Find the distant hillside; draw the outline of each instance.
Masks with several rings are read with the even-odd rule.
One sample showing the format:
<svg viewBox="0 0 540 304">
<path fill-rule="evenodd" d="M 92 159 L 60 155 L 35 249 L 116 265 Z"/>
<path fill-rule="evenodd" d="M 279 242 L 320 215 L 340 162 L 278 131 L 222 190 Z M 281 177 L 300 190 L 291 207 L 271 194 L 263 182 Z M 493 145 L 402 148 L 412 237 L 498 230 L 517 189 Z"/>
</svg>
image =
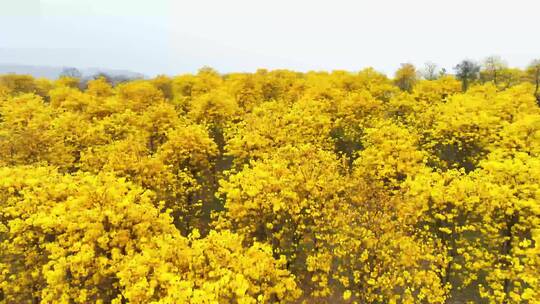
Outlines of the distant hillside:
<svg viewBox="0 0 540 304">
<path fill-rule="evenodd" d="M 55 79 L 59 77 L 63 71 L 64 67 L 51 66 L 36 66 L 30 65 L 8 64 L 0 64 L 0 74 L 27 74 L 31 75 L 35 77 L 43 77 L 51 79 Z M 145 78 L 144 74 L 139 73 L 127 70 L 106 69 L 96 68 L 77 68 L 81 73 L 83 78 L 87 78 L 100 73 L 104 73 L 109 75 L 113 77 L 122 76 L 129 78 Z"/>
</svg>

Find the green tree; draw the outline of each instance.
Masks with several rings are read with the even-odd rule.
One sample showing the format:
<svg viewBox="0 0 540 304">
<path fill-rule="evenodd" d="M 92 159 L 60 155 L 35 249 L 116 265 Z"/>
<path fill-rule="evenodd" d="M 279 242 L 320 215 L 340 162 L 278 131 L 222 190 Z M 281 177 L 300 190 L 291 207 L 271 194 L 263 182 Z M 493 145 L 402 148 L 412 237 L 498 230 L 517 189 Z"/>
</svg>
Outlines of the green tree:
<svg viewBox="0 0 540 304">
<path fill-rule="evenodd" d="M 474 62 L 466 59 L 454 67 L 456 71 L 456 78 L 462 81 L 462 91 L 466 92 L 471 82 L 475 81 L 479 76 L 480 66 Z"/>
</svg>

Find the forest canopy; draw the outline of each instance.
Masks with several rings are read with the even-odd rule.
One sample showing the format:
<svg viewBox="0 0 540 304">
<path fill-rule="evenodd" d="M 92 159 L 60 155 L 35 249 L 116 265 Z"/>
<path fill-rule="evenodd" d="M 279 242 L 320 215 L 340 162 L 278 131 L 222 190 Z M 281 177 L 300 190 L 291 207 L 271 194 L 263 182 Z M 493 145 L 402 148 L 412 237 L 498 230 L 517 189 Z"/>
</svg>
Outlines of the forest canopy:
<svg viewBox="0 0 540 304">
<path fill-rule="evenodd" d="M 223 74 L 205 67 L 199 73 L 116 82 L 103 76 L 83 83 L 71 73 L 56 80 L 38 79 L 25 75 L 0 75 L 0 303 L 513 303 L 540 304 L 540 64 L 536 60 L 525 70 L 510 68 L 495 56 L 480 64 L 466 60 L 457 65 L 453 76 L 431 63 L 422 69 L 405 63 L 392 78 L 369 68 L 356 72 L 299 72 L 280 70 Z"/>
</svg>

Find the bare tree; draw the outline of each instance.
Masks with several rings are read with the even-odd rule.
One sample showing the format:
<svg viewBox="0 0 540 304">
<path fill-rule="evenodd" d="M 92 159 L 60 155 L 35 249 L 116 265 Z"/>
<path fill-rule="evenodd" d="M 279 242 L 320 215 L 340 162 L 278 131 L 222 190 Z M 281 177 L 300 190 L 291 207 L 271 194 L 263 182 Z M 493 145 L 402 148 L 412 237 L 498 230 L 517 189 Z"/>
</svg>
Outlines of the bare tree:
<svg viewBox="0 0 540 304">
<path fill-rule="evenodd" d="M 438 78 L 439 74 L 437 73 L 438 67 L 436 63 L 431 62 L 427 62 L 424 64 L 424 68 L 422 71 L 422 77 L 427 80 L 435 80 Z"/>
<path fill-rule="evenodd" d="M 494 84 L 497 85 L 500 77 L 501 71 L 507 67 L 506 63 L 498 56 L 488 56 L 484 61 L 481 76 L 483 81 L 493 81 Z"/>
</svg>

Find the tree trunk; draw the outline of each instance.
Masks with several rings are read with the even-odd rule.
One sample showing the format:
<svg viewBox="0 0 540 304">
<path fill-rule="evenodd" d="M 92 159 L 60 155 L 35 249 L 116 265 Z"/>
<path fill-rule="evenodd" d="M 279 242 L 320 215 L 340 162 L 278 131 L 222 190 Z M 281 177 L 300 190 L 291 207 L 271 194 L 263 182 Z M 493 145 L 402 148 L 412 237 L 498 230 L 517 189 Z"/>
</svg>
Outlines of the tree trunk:
<svg viewBox="0 0 540 304">
<path fill-rule="evenodd" d="M 517 224 L 518 220 L 517 214 L 514 214 L 507 222 L 507 227 L 505 233 L 506 240 L 503 245 L 502 252 L 503 256 L 508 260 L 507 258 L 512 252 L 513 227 Z M 505 296 L 504 304 L 508 303 L 509 296 L 511 285 L 511 281 L 508 277 L 504 279 L 503 285 Z M 511 266 L 507 264 L 506 267 L 508 268 Z"/>
</svg>

